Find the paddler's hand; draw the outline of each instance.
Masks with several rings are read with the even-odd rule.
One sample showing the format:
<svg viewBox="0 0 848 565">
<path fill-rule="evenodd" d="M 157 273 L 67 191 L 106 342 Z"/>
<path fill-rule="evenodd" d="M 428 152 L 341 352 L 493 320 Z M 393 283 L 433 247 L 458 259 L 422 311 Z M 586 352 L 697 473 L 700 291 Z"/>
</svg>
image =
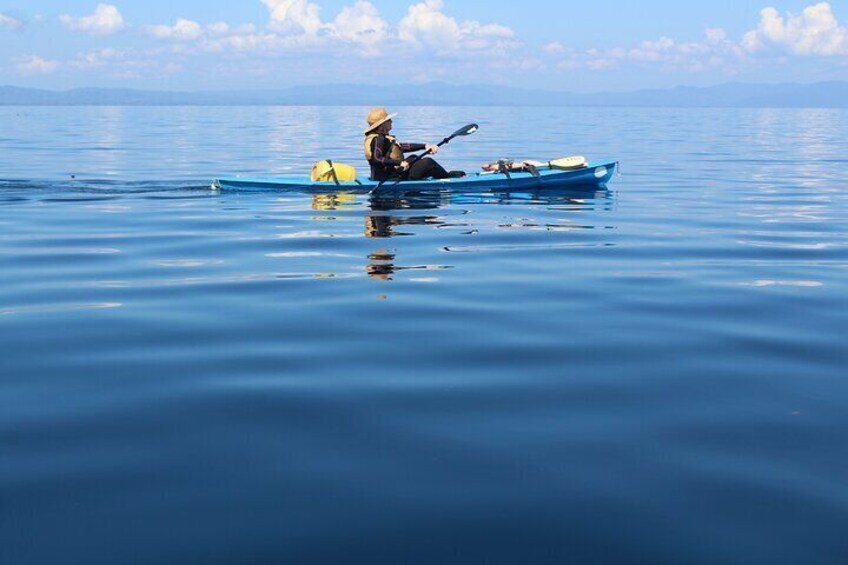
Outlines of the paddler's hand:
<svg viewBox="0 0 848 565">
<path fill-rule="evenodd" d="M 408 161 L 405 160 L 401 162 L 401 164 L 397 167 L 402 171 L 407 171 L 410 167 L 410 165 Z"/>
<path fill-rule="evenodd" d="M 425 147 L 426 151 L 430 152 L 429 153 L 434 155 L 438 153 L 439 149 L 438 145 L 432 144 L 427 144 Z"/>
</svg>

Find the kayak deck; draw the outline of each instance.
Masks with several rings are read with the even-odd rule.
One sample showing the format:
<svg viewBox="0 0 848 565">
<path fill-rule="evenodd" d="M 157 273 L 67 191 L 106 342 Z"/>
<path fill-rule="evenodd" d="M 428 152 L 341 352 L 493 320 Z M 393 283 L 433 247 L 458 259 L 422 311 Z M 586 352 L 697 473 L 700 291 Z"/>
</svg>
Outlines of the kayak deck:
<svg viewBox="0 0 848 565">
<path fill-rule="evenodd" d="M 212 187 L 217 190 L 281 190 L 325 193 L 329 191 L 372 192 L 399 192 L 428 190 L 467 191 L 471 192 L 510 189 L 531 189 L 584 187 L 593 188 L 606 185 L 612 178 L 618 167 L 617 161 L 592 161 L 586 167 L 571 170 L 549 169 L 539 169 L 539 175 L 535 176 L 529 172 L 491 173 L 473 173 L 461 178 L 437 179 L 414 181 L 388 181 L 381 184 L 368 179 L 362 181 L 320 182 L 313 181 L 308 177 L 283 176 L 279 177 L 219 177 L 213 181 Z"/>
</svg>

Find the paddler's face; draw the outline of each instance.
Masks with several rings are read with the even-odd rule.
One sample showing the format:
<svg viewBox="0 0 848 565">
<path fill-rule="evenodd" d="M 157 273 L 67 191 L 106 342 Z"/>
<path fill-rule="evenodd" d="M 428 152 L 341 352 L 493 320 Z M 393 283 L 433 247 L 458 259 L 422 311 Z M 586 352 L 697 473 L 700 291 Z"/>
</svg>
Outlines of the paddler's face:
<svg viewBox="0 0 848 565">
<path fill-rule="evenodd" d="M 392 127 L 392 120 L 390 119 L 386 121 L 384 125 L 385 131 L 387 132 L 391 131 Z"/>
</svg>

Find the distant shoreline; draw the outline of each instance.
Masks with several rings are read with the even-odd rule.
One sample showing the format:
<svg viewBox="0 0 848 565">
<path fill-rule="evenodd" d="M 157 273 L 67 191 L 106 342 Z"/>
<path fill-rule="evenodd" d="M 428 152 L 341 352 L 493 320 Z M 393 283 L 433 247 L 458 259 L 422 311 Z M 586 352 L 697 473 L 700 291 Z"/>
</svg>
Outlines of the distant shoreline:
<svg viewBox="0 0 848 565">
<path fill-rule="evenodd" d="M 725 108 L 848 108 L 848 82 L 825 82 L 812 84 L 773 84 L 731 83 L 710 87 L 683 87 L 625 92 L 576 93 L 475 85 L 452 85 L 441 83 L 430 83 L 415 85 L 387 85 L 381 88 L 379 104 L 391 106 L 584 107 Z M 237 91 L 205 91 L 191 92 L 96 88 L 83 88 L 60 91 L 0 85 L 0 106 L 372 106 L 378 102 L 374 100 L 373 88 L 362 85 L 339 84 L 334 85 L 289 87 L 277 90 Z"/>
</svg>

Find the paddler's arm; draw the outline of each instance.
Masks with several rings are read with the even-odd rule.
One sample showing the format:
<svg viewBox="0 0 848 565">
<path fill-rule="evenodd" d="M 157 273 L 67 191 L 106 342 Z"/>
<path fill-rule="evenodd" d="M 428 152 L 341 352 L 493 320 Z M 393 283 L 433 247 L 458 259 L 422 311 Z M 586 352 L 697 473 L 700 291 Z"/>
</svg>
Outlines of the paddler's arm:
<svg viewBox="0 0 848 565">
<path fill-rule="evenodd" d="M 427 149 L 431 154 L 436 154 L 438 151 L 438 146 L 434 144 L 408 143 L 399 144 L 401 148 L 404 153 L 418 151 Z"/>
</svg>

